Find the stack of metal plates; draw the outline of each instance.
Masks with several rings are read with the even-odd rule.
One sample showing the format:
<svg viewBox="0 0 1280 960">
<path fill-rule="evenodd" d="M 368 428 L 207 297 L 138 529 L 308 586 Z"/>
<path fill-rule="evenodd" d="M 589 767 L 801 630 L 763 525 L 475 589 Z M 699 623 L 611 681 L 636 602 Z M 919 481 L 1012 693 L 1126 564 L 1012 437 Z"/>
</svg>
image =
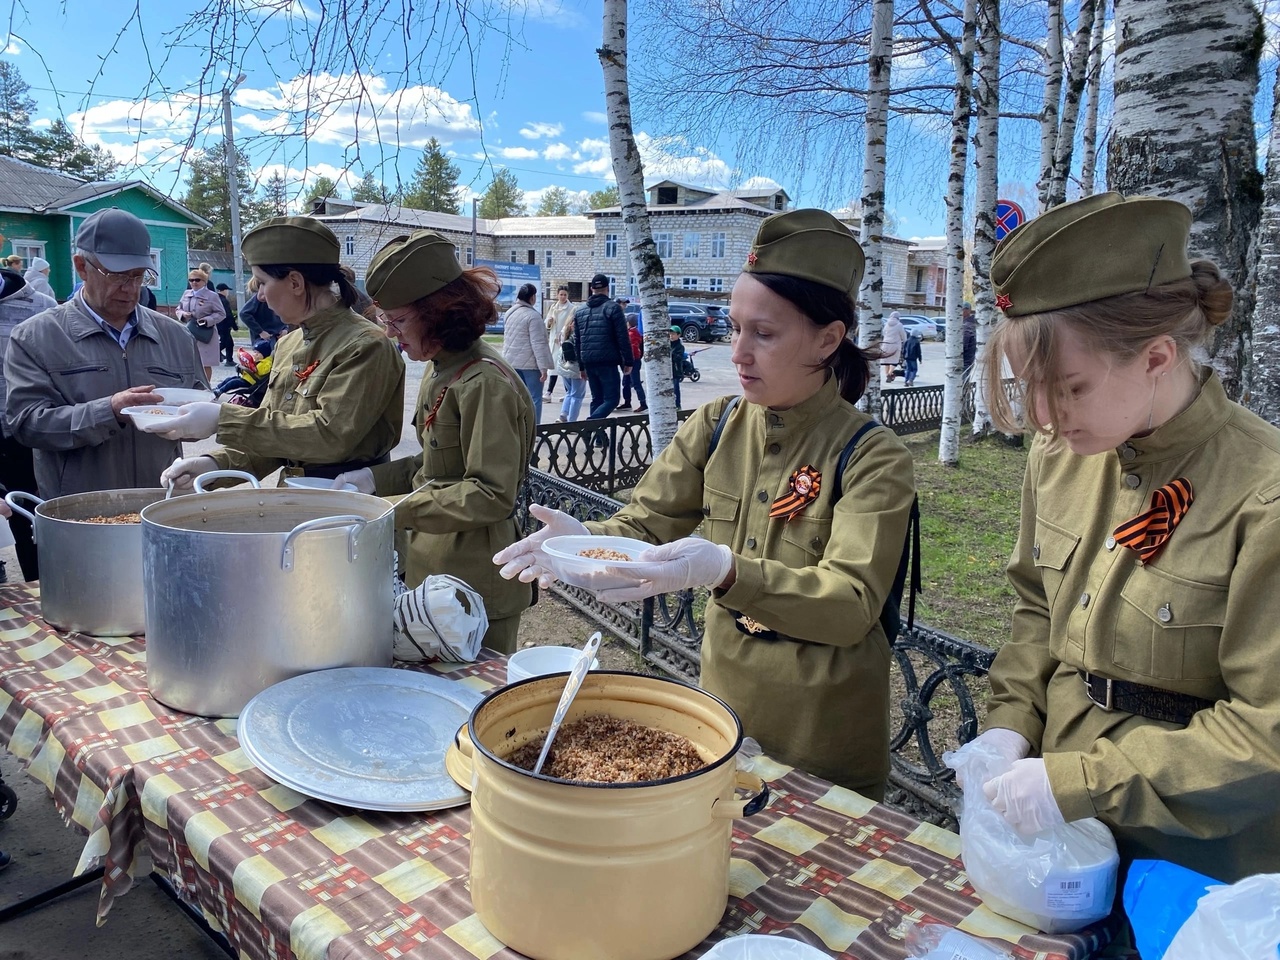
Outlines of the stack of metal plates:
<svg viewBox="0 0 1280 960">
<path fill-rule="evenodd" d="M 239 715 L 238 736 L 245 753 L 266 775 L 306 796 L 358 809 L 401 812 L 436 810 L 468 803 L 469 795 L 446 773 L 444 757 L 457 732 L 484 696 L 455 681 L 415 671 L 387 668 L 339 668 L 300 675 L 272 686 L 255 696 Z"/>
</svg>

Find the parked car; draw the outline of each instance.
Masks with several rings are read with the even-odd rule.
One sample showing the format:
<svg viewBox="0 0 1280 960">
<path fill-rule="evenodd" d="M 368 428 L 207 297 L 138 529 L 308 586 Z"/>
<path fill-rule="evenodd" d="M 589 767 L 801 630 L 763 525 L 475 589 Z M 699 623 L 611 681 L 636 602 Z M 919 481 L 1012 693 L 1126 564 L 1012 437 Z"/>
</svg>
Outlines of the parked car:
<svg viewBox="0 0 1280 960">
<path fill-rule="evenodd" d="M 712 342 L 727 339 L 730 333 L 726 311 L 718 304 L 698 304 L 671 302 L 668 306 L 672 324 L 682 326 L 682 339 L 687 343 Z"/>
<path fill-rule="evenodd" d="M 917 315 L 901 315 L 900 320 L 906 333 L 915 335 L 926 340 L 935 340 L 942 339 L 944 335 L 938 324 L 932 319 Z"/>
</svg>

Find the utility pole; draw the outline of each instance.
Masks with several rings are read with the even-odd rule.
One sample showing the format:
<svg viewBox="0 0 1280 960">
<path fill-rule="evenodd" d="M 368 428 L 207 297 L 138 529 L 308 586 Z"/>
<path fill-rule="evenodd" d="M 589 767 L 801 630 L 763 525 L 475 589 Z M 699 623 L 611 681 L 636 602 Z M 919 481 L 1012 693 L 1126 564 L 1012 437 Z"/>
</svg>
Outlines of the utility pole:
<svg viewBox="0 0 1280 960">
<path fill-rule="evenodd" d="M 477 241 L 477 202 L 473 197 L 472 206 L 472 234 L 471 239 L 472 253 L 470 266 L 474 266 L 478 258 L 478 254 L 476 245 Z"/>
<path fill-rule="evenodd" d="M 241 230 L 237 175 L 237 159 L 233 136 L 233 129 L 231 111 L 231 91 L 246 79 L 246 75 L 242 73 L 228 86 L 223 89 L 222 96 L 226 174 L 228 188 L 233 251 L 234 290 L 237 310 L 243 309 L 245 301 L 244 296 L 243 265 L 241 246 Z"/>
</svg>

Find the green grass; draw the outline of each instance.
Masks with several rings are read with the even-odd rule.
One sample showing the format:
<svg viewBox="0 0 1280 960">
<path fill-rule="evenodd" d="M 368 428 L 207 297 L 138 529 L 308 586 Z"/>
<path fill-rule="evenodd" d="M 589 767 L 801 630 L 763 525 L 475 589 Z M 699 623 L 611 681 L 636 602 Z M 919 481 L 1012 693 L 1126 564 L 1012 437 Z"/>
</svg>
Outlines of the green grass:
<svg viewBox="0 0 1280 960">
<path fill-rule="evenodd" d="M 1007 637 L 1014 597 L 1003 572 L 1017 533 L 1021 484 L 1028 450 L 1012 447 L 997 438 L 976 442 L 962 440 L 959 466 L 946 467 L 937 460 L 938 435 L 935 431 L 903 438 L 915 459 L 915 473 L 921 511 L 923 593 L 917 600 L 917 620 L 967 640 L 998 648 Z"/>
</svg>

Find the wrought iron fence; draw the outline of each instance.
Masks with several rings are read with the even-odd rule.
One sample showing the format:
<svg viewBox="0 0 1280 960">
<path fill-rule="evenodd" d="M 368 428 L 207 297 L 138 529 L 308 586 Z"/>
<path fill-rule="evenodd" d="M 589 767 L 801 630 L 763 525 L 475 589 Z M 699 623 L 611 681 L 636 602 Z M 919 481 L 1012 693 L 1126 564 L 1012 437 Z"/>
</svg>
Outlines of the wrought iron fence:
<svg viewBox="0 0 1280 960">
<path fill-rule="evenodd" d="M 891 784 L 886 800 L 922 819 L 954 827 L 958 793 L 951 772 L 941 764 L 941 754 L 975 737 L 979 723 L 976 701 L 985 696 L 986 677 L 994 652 L 919 623 L 896 640 L 891 680 L 894 690 Z M 589 591 L 558 583 L 553 592 L 636 650 L 646 663 L 671 676 L 696 683 L 698 678 L 703 624 L 701 614 L 708 600 L 707 590 L 684 591 L 634 603 L 610 604 L 599 601 Z M 606 519 L 623 506 L 618 501 L 540 470 L 533 470 L 516 511 L 523 530 L 532 532 L 528 503 L 538 503 L 564 511 L 582 521 Z"/>
</svg>

